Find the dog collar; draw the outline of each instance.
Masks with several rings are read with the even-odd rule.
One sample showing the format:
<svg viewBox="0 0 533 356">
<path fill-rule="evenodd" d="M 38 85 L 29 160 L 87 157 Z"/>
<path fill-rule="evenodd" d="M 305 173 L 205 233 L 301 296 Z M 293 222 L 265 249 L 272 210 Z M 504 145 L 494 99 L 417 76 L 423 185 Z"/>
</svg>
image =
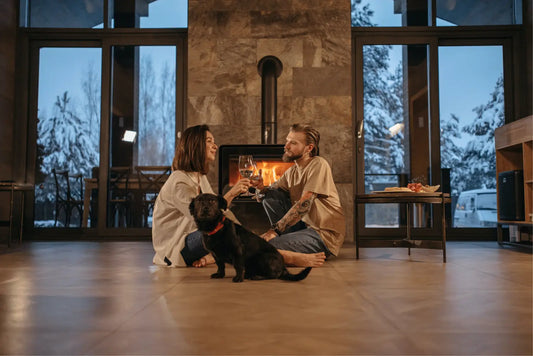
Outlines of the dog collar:
<svg viewBox="0 0 533 356">
<path fill-rule="evenodd" d="M 210 232 L 208 233 L 209 237 L 211 235 L 217 234 L 216 233 L 225 225 L 223 224 L 226 218 L 227 217 L 223 216 L 222 220 L 218 222 L 217 226 Z"/>
</svg>

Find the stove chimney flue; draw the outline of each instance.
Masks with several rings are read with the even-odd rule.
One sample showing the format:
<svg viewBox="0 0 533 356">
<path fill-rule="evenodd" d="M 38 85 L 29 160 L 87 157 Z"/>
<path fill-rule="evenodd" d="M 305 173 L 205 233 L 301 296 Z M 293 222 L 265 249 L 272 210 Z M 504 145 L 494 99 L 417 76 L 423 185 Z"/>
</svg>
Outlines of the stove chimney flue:
<svg viewBox="0 0 533 356">
<path fill-rule="evenodd" d="M 261 94 L 261 144 L 276 144 L 277 138 L 277 77 L 279 77 L 282 72 L 283 68 L 281 61 L 274 56 L 265 56 L 258 62 L 258 72 L 262 79 Z"/>
</svg>

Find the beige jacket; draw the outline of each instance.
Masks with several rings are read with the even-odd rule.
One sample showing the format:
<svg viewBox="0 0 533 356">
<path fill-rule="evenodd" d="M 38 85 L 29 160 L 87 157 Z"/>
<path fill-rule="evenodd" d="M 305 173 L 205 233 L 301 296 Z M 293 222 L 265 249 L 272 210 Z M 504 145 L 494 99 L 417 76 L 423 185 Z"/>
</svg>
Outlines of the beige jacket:
<svg viewBox="0 0 533 356">
<path fill-rule="evenodd" d="M 198 183 L 197 173 L 176 170 L 171 174 L 166 182 L 161 189 L 155 203 L 152 226 L 152 241 L 155 252 L 153 263 L 159 265 L 167 265 L 164 261 L 166 256 L 171 262 L 173 267 L 181 267 L 186 266 L 185 262 L 180 252 L 183 248 L 185 244 L 185 237 L 197 229 L 193 219 L 189 211 L 189 205 L 192 199 L 197 196 L 199 190 L 203 193 L 214 193 L 209 183 L 206 175 L 201 175 Z"/>
</svg>

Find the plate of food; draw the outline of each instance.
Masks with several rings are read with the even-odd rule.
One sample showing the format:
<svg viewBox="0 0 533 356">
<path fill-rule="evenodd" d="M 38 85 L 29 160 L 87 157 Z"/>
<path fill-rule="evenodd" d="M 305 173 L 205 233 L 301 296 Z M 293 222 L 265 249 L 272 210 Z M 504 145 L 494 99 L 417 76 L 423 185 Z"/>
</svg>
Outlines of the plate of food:
<svg viewBox="0 0 533 356">
<path fill-rule="evenodd" d="M 427 185 L 423 185 L 419 183 L 409 183 L 407 187 L 387 187 L 382 191 L 374 191 L 371 193 L 435 193 L 440 187 L 440 185 L 431 186 Z"/>
</svg>

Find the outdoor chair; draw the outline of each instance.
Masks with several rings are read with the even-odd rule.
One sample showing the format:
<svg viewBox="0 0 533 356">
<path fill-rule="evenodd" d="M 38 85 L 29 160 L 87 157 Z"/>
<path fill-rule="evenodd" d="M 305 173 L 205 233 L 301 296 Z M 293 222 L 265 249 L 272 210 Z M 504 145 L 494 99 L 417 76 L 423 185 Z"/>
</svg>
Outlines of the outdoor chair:
<svg viewBox="0 0 533 356">
<path fill-rule="evenodd" d="M 108 191 L 109 195 L 108 204 L 108 226 L 119 227 L 121 226 L 126 227 L 131 226 L 132 218 L 132 208 L 133 196 L 131 191 L 130 180 L 131 174 L 132 172 L 131 167 L 110 167 L 109 172 L 109 187 Z"/>
<path fill-rule="evenodd" d="M 171 166 L 136 166 L 135 169 L 137 173 L 139 188 L 140 200 L 142 211 L 142 219 L 143 227 L 150 227 L 151 223 L 150 219 L 152 215 L 155 202 L 158 194 L 161 188 L 166 181 L 171 172 Z"/>
<path fill-rule="evenodd" d="M 83 180 L 81 174 L 70 175 L 68 170 L 61 170 L 52 169 L 55 185 L 55 218 L 54 225 L 55 227 L 62 212 L 64 217 L 64 227 L 70 227 L 70 222 L 73 211 L 77 212 L 79 219 L 79 226 L 81 227 L 83 215 Z M 73 183 L 71 190 L 71 182 Z"/>
</svg>

